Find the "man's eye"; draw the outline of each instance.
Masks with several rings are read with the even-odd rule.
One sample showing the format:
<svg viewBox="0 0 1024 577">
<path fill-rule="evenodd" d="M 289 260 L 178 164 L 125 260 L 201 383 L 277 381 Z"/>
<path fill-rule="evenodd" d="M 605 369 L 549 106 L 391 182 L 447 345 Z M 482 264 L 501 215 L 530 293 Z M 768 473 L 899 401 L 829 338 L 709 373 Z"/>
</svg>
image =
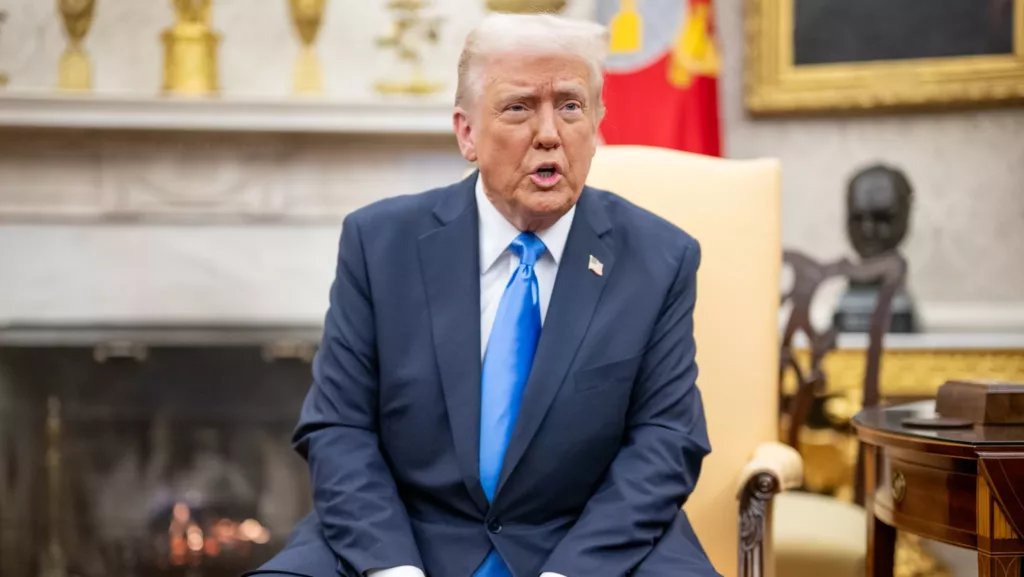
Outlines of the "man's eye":
<svg viewBox="0 0 1024 577">
<path fill-rule="evenodd" d="M 508 107 L 508 110 L 514 112 L 519 112 L 524 111 L 526 110 L 525 106 L 524 106 L 520 104 L 513 104 Z"/>
<path fill-rule="evenodd" d="M 573 112 L 582 110 L 582 106 L 577 102 L 570 102 L 565 105 L 566 109 Z"/>
</svg>

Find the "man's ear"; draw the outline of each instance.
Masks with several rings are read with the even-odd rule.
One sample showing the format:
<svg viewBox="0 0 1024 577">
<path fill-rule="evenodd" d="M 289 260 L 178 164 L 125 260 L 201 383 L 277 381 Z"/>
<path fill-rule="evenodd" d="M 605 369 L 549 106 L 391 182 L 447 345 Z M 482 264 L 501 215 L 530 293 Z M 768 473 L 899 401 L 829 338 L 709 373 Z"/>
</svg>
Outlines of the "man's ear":
<svg viewBox="0 0 1024 577">
<path fill-rule="evenodd" d="M 477 158 L 477 153 L 475 143 L 475 135 L 471 127 L 467 114 L 462 108 L 456 107 L 453 117 L 453 126 L 462 155 L 468 162 L 476 162 Z"/>
</svg>

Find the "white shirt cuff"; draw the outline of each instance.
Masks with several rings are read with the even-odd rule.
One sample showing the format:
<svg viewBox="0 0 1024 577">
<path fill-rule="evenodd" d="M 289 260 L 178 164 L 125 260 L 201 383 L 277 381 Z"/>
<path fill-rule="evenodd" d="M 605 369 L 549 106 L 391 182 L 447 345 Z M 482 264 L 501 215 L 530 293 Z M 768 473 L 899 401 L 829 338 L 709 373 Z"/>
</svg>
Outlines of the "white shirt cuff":
<svg viewBox="0 0 1024 577">
<path fill-rule="evenodd" d="M 550 572 L 546 572 L 540 575 L 540 577 L 564 577 L 566 576 L 556 573 Z"/>
<path fill-rule="evenodd" d="M 382 570 L 374 570 L 367 572 L 367 577 L 425 577 L 423 572 L 419 568 L 412 566 L 401 566 Z"/>
</svg>

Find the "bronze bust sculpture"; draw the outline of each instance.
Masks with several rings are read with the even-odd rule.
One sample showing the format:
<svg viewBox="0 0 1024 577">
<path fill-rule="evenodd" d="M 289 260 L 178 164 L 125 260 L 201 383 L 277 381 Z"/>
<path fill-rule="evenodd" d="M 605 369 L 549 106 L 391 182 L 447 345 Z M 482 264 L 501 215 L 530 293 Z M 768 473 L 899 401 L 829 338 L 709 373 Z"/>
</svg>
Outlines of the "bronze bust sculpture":
<svg viewBox="0 0 1024 577">
<path fill-rule="evenodd" d="M 897 249 L 908 231 L 912 196 L 911 186 L 904 174 L 898 170 L 882 165 L 874 165 L 858 172 L 850 181 L 847 192 L 847 231 L 852 246 L 862 259 L 868 259 Z"/>
<path fill-rule="evenodd" d="M 909 230 L 913 193 L 909 180 L 901 170 L 881 164 L 875 164 L 859 170 L 848 183 L 846 202 L 847 215 L 846 224 L 849 241 L 862 260 L 876 259 L 897 251 Z M 874 283 L 852 284 L 838 305 L 834 321 L 842 332 L 865 332 L 876 299 L 878 286 Z M 905 290 L 900 290 L 893 302 L 891 332 L 907 333 L 917 331 L 913 303 Z"/>
</svg>

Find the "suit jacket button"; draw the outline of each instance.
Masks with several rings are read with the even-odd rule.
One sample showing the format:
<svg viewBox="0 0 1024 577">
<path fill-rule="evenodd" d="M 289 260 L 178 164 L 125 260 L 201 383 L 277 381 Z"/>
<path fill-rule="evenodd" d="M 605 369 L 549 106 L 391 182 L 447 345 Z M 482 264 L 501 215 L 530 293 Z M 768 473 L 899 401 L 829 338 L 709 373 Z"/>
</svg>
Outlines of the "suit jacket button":
<svg viewBox="0 0 1024 577">
<path fill-rule="evenodd" d="M 503 527 L 501 523 L 498 519 L 494 519 L 488 522 L 488 529 L 492 534 L 496 534 L 500 533 Z"/>
</svg>

